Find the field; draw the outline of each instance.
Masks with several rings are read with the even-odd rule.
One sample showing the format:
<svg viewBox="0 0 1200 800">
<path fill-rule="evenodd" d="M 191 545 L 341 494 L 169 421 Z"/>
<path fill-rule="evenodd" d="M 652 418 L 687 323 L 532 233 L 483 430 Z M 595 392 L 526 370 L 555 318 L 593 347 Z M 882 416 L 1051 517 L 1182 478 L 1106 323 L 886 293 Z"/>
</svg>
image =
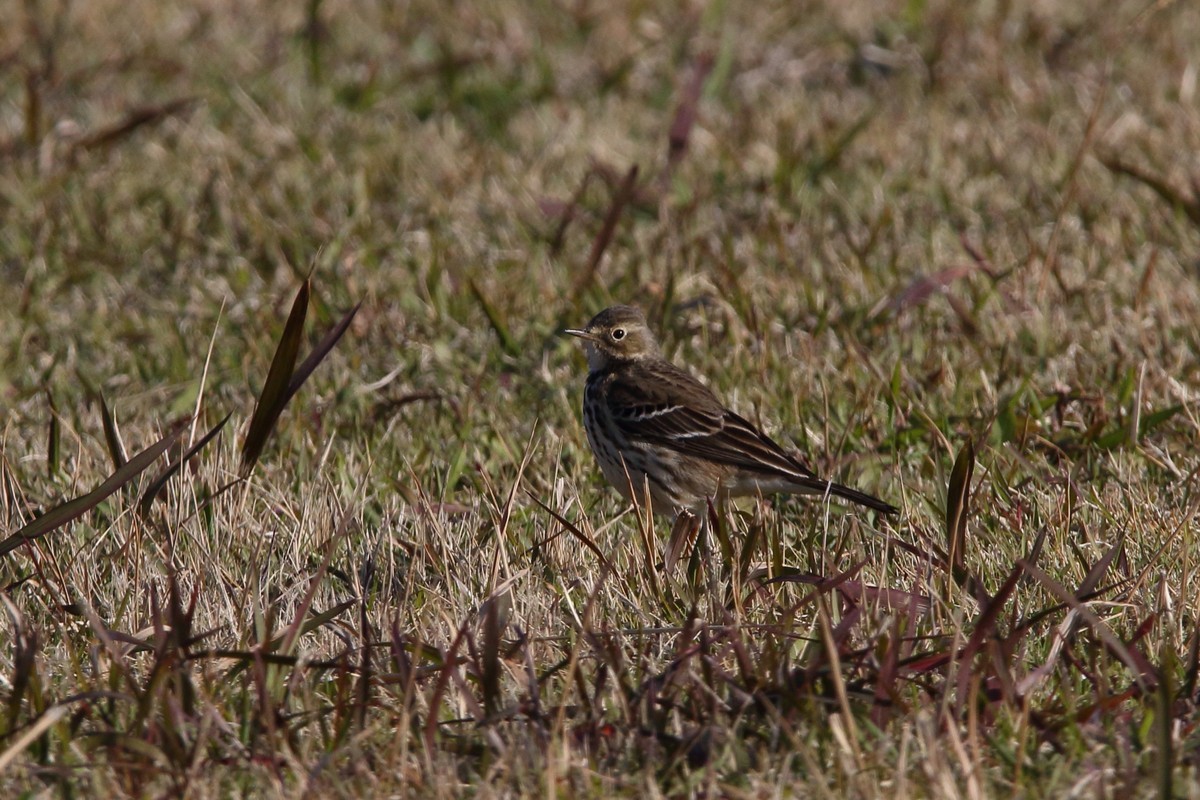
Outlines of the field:
<svg viewBox="0 0 1200 800">
<path fill-rule="evenodd" d="M 1200 6 L 1184 2 L 951 2 L 748 3 L 516 2 L 25 0 L 0 29 L 0 796 L 11 797 L 940 797 L 1200 797 L 1200 543 L 1196 520 L 1200 433 Z M 602 481 L 580 423 L 585 365 L 577 342 L 559 334 L 616 301 L 639 303 L 675 359 L 820 472 L 901 506 L 896 518 L 813 499 L 758 497 L 714 507 L 708 530 L 667 557 L 671 523 L 629 506 Z"/>
</svg>

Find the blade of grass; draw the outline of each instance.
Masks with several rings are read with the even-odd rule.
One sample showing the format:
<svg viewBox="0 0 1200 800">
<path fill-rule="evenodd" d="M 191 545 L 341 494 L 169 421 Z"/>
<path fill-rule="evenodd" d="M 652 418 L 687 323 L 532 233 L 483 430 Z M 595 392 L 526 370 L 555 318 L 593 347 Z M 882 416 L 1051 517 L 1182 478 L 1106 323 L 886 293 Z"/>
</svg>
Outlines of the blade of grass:
<svg viewBox="0 0 1200 800">
<path fill-rule="evenodd" d="M 1089 570 L 1075 594 L 1076 598 L 1082 600 L 1092 594 L 1100 584 L 1114 560 L 1123 548 L 1127 532 L 1123 530 L 1118 536 L 1116 541 L 1094 565 Z"/>
<path fill-rule="evenodd" d="M 1143 693 L 1149 691 L 1157 685 L 1159 678 L 1153 665 L 1137 649 L 1128 647 L 1116 635 L 1085 603 L 1081 602 L 1068 590 L 1035 565 L 1022 560 L 1018 562 L 1025 571 L 1061 602 L 1073 609 L 1087 626 L 1097 635 L 1104 644 L 1133 674 L 1138 687 Z"/>
<path fill-rule="evenodd" d="M 1189 645 L 1183 684 L 1180 696 L 1187 697 L 1195 697 L 1198 675 L 1200 675 L 1200 622 L 1197 622 L 1193 627 Z"/>
<path fill-rule="evenodd" d="M 669 576 L 690 542 L 694 541 L 703 523 L 703 519 L 685 510 L 679 513 L 673 525 L 664 556 L 663 573 Z"/>
<path fill-rule="evenodd" d="M 951 473 L 948 490 L 946 517 L 946 530 L 948 545 L 950 574 L 957 585 L 963 586 L 967 579 L 965 552 L 966 546 L 966 528 L 969 511 L 970 490 L 975 458 L 973 444 L 969 439 L 959 452 Z"/>
<path fill-rule="evenodd" d="M 1146 186 L 1171 206 L 1183 210 L 1186 216 L 1195 224 L 1200 226 L 1200 198 L 1172 184 L 1165 179 L 1147 170 L 1125 161 L 1113 153 L 1098 153 L 1097 158 L 1105 167 L 1115 174 L 1127 176 Z"/>
<path fill-rule="evenodd" d="M 283 401 L 284 405 L 291 399 L 315 369 L 333 348 L 344 334 L 361 307 L 363 303 L 359 302 L 349 311 L 338 322 L 317 344 L 301 364 L 292 373 Z"/>
<path fill-rule="evenodd" d="M 307 279 L 301 286 L 295 299 L 246 434 L 242 450 L 241 476 L 246 477 L 252 471 L 289 397 L 289 388 L 301 341 L 311 289 L 311 279 Z"/>
<path fill-rule="evenodd" d="M 957 689 L 955 697 L 956 718 L 961 719 L 968 700 L 968 687 L 975 672 L 973 668 L 976 654 L 982 650 L 986 640 L 993 635 L 1000 614 L 1009 598 L 1015 590 L 1023 571 L 1020 565 L 1015 565 L 995 596 L 989 599 L 980 613 L 970 637 L 959 658 L 959 669 L 957 679 Z"/>
<path fill-rule="evenodd" d="M 140 128 L 157 122 L 185 111 L 198 101 L 194 97 L 182 97 L 159 105 L 138 107 L 128 111 L 122 119 L 115 124 L 99 129 L 79 140 L 75 145 L 75 149 L 81 151 L 92 150 L 109 146 L 128 136 Z"/>
<path fill-rule="evenodd" d="M 315 614 L 303 620 L 302 624 L 294 631 L 292 625 L 283 633 L 268 640 L 263 647 L 254 650 L 266 663 L 289 664 L 297 663 L 301 658 L 289 654 L 276 652 L 287 642 L 290 635 L 299 638 L 327 624 L 356 604 L 355 598 L 341 602 L 323 612 Z M 207 654 L 214 657 L 242 658 L 234 651 L 223 650 L 195 651 L 199 655 Z M 252 665 L 252 659 L 246 659 L 237 665 L 225 676 L 225 680 L 231 680 L 244 669 Z M 338 666 L 341 662 L 331 660 L 323 662 L 305 662 L 328 664 L 330 668 Z"/>
<path fill-rule="evenodd" d="M 485 712 L 489 717 L 497 713 L 500 707 L 500 649 L 501 637 L 508 624 L 508 610 L 511 603 L 511 591 L 506 591 L 501 594 L 490 598 L 485 604 L 483 626 L 483 637 L 481 658 L 482 664 L 481 678 Z"/>
<path fill-rule="evenodd" d="M 24 544 L 40 537 L 76 519 L 97 506 L 105 499 L 144 471 L 175 442 L 183 430 L 183 426 L 177 425 L 157 442 L 133 457 L 120 468 L 116 470 L 98 487 L 89 493 L 58 506 L 32 521 L 0 542 L 0 556 L 7 554 Z"/>
<path fill-rule="evenodd" d="M 6 704 L 7 718 L 3 730 L 9 733 L 18 729 L 20 715 L 28 687 L 36 682 L 37 664 L 37 655 L 40 648 L 39 638 L 35 629 L 28 622 L 19 607 L 11 601 L 7 592 L 0 594 L 0 601 L 8 614 L 11 625 L 11 673 L 8 679 L 9 688 Z"/>
<path fill-rule="evenodd" d="M 595 174 L 593 170 L 588 170 L 570 200 L 563 207 L 559 223 L 549 241 L 550 254 L 555 257 L 561 252 L 568 226 L 577 216 L 579 205 L 592 178 Z"/>
<path fill-rule="evenodd" d="M 563 525 L 565 530 L 570 533 L 595 555 L 600 561 L 607 571 L 613 571 L 613 566 L 594 542 L 575 525 L 541 501 L 536 495 L 526 488 L 526 494 L 539 506 Z M 546 544 L 555 537 L 551 537 L 541 542 L 539 546 Z"/>
<path fill-rule="evenodd" d="M 58 411 L 50 391 L 46 388 L 45 393 L 50 412 L 50 416 L 47 428 L 47 441 L 46 452 L 47 476 L 52 479 L 59 472 L 60 464 L 61 431 Z"/>
<path fill-rule="evenodd" d="M 97 391 L 96 396 L 100 406 L 102 426 L 106 443 L 115 469 L 119 469 L 128 459 L 117 429 L 115 420 L 102 394 Z"/>
</svg>

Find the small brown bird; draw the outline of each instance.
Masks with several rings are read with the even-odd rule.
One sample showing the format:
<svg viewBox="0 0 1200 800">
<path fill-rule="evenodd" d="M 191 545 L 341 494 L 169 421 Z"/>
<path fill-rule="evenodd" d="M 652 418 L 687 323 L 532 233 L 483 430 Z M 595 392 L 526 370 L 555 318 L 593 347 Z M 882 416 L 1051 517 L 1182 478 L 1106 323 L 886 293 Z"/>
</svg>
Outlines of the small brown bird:
<svg viewBox="0 0 1200 800">
<path fill-rule="evenodd" d="M 674 517 L 685 511 L 703 516 L 709 500 L 720 496 L 786 493 L 836 496 L 890 515 L 899 509 L 866 493 L 821 478 L 748 421 L 724 406 L 713 392 L 688 373 L 665 359 L 640 309 L 620 304 L 601 311 L 582 329 L 568 329 L 565 333 L 584 340 L 589 370 L 583 402 L 584 422 L 589 444 L 606 479 L 627 499 L 644 501 L 648 494 L 654 512 Z"/>
</svg>

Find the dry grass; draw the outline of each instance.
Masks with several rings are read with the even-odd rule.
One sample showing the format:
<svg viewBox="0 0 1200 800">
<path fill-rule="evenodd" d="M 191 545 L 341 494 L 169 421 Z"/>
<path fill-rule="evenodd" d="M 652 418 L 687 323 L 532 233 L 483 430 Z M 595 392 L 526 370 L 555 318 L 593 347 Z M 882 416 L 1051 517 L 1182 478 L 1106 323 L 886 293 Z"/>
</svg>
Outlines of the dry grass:
<svg viewBox="0 0 1200 800">
<path fill-rule="evenodd" d="M 1195 535 L 1200 221 L 1200 12 L 1193 3 L 875 3 L 689 4 L 409 3 L 29 2 L 0 31 L 0 532 L 11 535 L 0 558 L 0 783 L 6 796 L 537 796 L 920 797 L 1197 795 L 1198 543 Z M 578 420 L 583 361 L 558 331 L 617 299 L 644 305 L 676 358 L 696 366 L 730 403 L 800 449 L 817 468 L 905 507 L 898 520 L 784 499 L 725 509 L 712 536 L 669 575 L 658 567 L 666 540 L 601 485 Z M 292 397 L 297 363 L 360 302 L 347 330 Z M 230 413 L 232 420 L 143 503 L 152 479 Z M 307 317 L 284 322 L 308 273 Z"/>
</svg>

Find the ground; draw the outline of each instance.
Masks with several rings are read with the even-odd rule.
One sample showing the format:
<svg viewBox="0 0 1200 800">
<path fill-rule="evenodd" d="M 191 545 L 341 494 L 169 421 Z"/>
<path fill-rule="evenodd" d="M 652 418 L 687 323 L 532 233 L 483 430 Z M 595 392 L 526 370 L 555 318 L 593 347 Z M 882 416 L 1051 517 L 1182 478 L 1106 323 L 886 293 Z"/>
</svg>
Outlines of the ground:
<svg viewBox="0 0 1200 800">
<path fill-rule="evenodd" d="M 1200 7 L 1186 2 L 555 3 L 27 1 L 0 30 L 0 536 L 0 786 L 6 796 L 786 797 L 1199 796 L 1196 719 L 1200 549 L 1195 526 L 1200 248 Z M 901 506 L 895 518 L 807 499 L 765 498 L 714 509 L 712 530 L 666 559 L 671 520 L 649 520 L 602 483 L 579 420 L 585 366 L 577 343 L 558 334 L 615 301 L 642 305 L 670 355 L 820 472 Z"/>
</svg>

